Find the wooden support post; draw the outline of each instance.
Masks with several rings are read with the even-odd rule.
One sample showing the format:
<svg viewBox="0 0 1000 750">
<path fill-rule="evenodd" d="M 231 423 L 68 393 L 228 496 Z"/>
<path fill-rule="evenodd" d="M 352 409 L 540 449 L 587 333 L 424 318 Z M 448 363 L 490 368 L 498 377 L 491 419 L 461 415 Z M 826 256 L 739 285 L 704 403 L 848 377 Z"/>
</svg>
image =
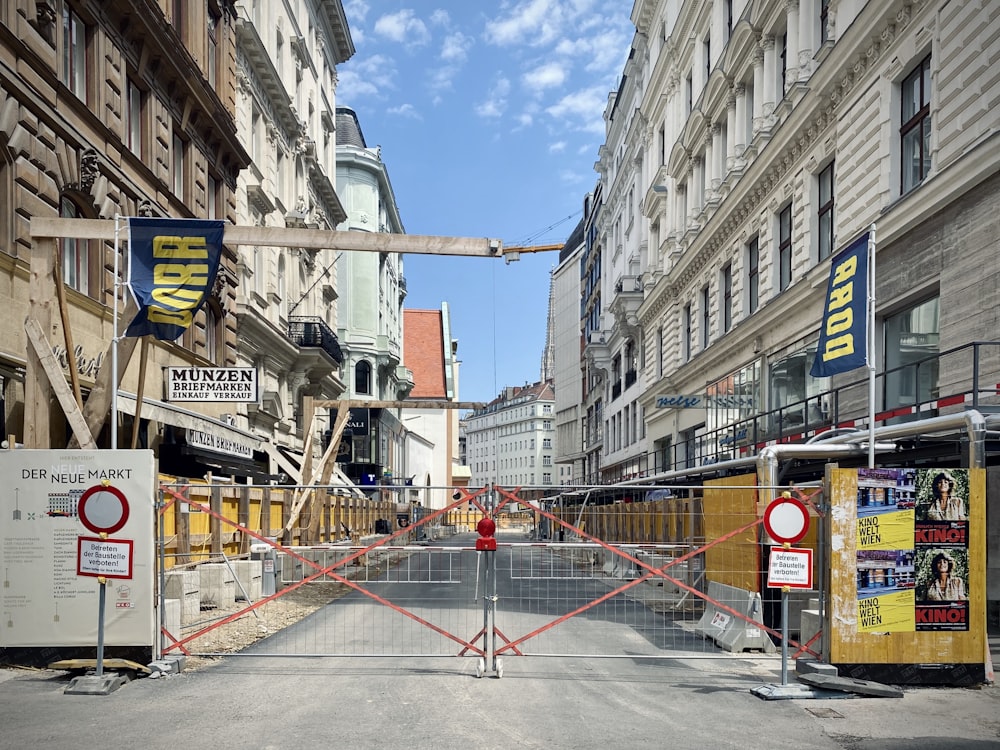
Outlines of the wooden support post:
<svg viewBox="0 0 1000 750">
<path fill-rule="evenodd" d="M 34 347 L 28 346 L 26 356 L 24 423 L 24 444 L 26 448 L 51 448 L 51 402 L 53 395 L 52 386 L 42 367 Z M 48 237 L 35 237 L 31 244 L 29 283 L 29 318 L 35 321 L 46 338 L 54 333 L 53 325 L 52 304 L 55 297 L 54 278 L 54 265 L 56 257 L 56 241 Z"/>
</svg>

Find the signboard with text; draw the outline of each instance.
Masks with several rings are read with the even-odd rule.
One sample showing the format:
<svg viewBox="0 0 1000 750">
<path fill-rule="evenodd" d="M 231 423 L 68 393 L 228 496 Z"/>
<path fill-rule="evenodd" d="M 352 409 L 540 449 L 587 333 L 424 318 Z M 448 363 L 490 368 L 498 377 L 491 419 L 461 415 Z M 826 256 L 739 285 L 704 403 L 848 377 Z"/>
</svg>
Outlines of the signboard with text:
<svg viewBox="0 0 1000 750">
<path fill-rule="evenodd" d="M 252 367 L 237 368 L 185 367 L 166 366 L 167 402 L 226 402 L 255 403 L 259 401 L 257 369 Z"/>
<path fill-rule="evenodd" d="M 0 450 L 0 475 L 5 485 L 0 497 L 0 572 L 4 573 L 0 596 L 0 647 L 94 646 L 100 587 L 93 576 L 127 579 L 109 583 L 105 614 L 105 644 L 111 646 L 151 646 L 154 642 L 154 516 L 156 492 L 154 455 L 151 450 Z M 81 498 L 89 525 L 100 529 L 115 528 L 116 539 L 102 539 L 88 529 L 80 515 Z"/>
</svg>

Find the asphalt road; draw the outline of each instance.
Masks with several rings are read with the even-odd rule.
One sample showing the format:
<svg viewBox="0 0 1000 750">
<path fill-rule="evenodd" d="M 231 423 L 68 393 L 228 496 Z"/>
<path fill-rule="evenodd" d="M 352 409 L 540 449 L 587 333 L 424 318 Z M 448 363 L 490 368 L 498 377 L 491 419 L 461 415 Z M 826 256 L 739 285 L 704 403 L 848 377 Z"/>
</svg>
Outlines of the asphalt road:
<svg viewBox="0 0 1000 750">
<path fill-rule="evenodd" d="M 897 750 L 916 748 L 979 750 L 1000 747 L 1000 691 L 996 689 L 913 689 L 896 699 L 863 698 L 765 701 L 749 692 L 755 685 L 778 682 L 774 659 L 672 662 L 526 657 L 507 658 L 504 678 L 475 678 L 475 659 L 294 658 L 229 658 L 203 670 L 129 683 L 108 696 L 66 695 L 66 673 L 0 670 L 0 747 L 75 750 L 105 747 L 259 749 L 329 747 L 464 750 L 471 748 L 626 748 L 630 747 Z"/>
<path fill-rule="evenodd" d="M 472 748 L 690 748 L 892 750 L 919 748 L 970 750 L 1000 749 L 1000 689 L 906 689 L 902 698 L 834 698 L 763 701 L 750 691 L 757 686 L 780 683 L 780 659 L 757 654 L 719 660 L 693 654 L 689 637 L 664 642 L 670 627 L 659 627 L 634 601 L 572 619 L 572 638 L 548 641 L 546 651 L 565 646 L 583 651 L 622 631 L 635 631 L 618 657 L 505 655 L 503 679 L 490 672 L 479 680 L 475 655 L 458 656 L 454 641 L 438 656 L 370 656 L 390 649 L 379 640 L 399 637 L 395 623 L 368 622 L 355 657 L 251 656 L 229 657 L 201 670 L 130 682 L 108 696 L 66 695 L 69 674 L 49 671 L 0 670 L 0 747 L 69 750 L 129 747 L 171 750 L 249 748 L 254 750 L 315 747 L 465 750 Z M 542 593 L 572 607 L 593 594 L 591 581 L 547 581 L 533 575 L 540 594 L 521 598 L 516 614 L 527 622 L 550 621 L 555 611 L 539 609 Z M 299 625 L 295 648 L 314 642 L 327 649 L 330 635 L 343 632 L 344 599 Z M 431 583 L 432 598 L 455 596 L 472 602 L 467 586 Z M 472 620 L 461 620 L 461 632 L 471 638 L 483 620 L 472 606 Z M 649 649 L 677 648 L 677 658 L 642 659 Z M 375 588 L 395 598 L 406 589 L 397 582 Z M 511 599 L 509 573 L 498 575 L 500 594 Z M 469 578 L 439 569 L 433 579 Z M 525 633 L 518 619 L 510 627 Z M 339 624 L 330 630 L 330 616 Z"/>
</svg>

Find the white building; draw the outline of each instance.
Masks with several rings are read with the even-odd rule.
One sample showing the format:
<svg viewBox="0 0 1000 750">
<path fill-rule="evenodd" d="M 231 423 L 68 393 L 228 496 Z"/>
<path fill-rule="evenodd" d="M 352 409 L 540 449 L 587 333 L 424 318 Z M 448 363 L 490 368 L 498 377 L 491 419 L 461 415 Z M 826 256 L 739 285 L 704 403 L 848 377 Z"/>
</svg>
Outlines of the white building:
<svg viewBox="0 0 1000 750">
<path fill-rule="evenodd" d="M 478 488 L 493 484 L 505 487 L 548 487 L 555 482 L 555 392 L 551 380 L 520 387 L 508 387 L 484 408 L 466 417 L 467 453 L 471 471 L 470 487 Z"/>
<path fill-rule="evenodd" d="M 403 303 L 406 293 L 402 256 L 397 253 L 356 252 L 338 252 L 333 273 L 337 280 L 338 339 L 344 355 L 345 398 L 365 400 L 398 400 L 406 397 L 414 386 L 412 373 L 403 365 Z M 337 192 L 342 197 L 347 217 L 338 230 L 404 234 L 386 165 L 382 162 L 380 148 L 367 146 L 357 115 L 346 106 L 336 109 L 337 151 Z M 338 454 L 338 461 L 347 465 L 346 475 L 361 484 L 397 480 L 402 469 L 404 432 L 398 409 L 358 408 L 352 422 L 367 425 L 363 430 L 354 429 L 346 442 L 351 452 Z"/>
<path fill-rule="evenodd" d="M 240 223 L 265 227 L 305 227 L 333 230 L 347 217 L 333 183 L 336 167 L 335 106 L 336 66 L 352 57 L 354 49 L 341 1 L 297 0 L 284 3 L 237 2 L 237 127 L 253 161 L 240 175 L 237 205 Z M 261 401 L 235 409 L 235 423 L 265 438 L 272 460 L 271 472 L 298 479 L 299 466 L 295 459 L 310 436 L 303 434 L 310 416 L 302 413 L 303 396 L 333 400 L 346 389 L 341 377 L 342 354 L 337 339 L 336 281 L 330 271 L 336 261 L 336 251 L 241 246 L 237 290 L 238 364 L 257 369 Z M 321 437 L 322 424 L 311 437 Z"/>
<path fill-rule="evenodd" d="M 997 337 L 999 280 L 996 260 L 1000 231 L 994 217 L 1000 186 L 1000 80 L 987 74 L 997 53 L 996 14 L 986 4 L 937 2 L 827 2 L 823 0 L 716 0 L 710 3 L 636 0 L 631 16 L 637 30 L 622 82 L 606 111 L 608 140 L 601 151 L 601 258 L 589 264 L 601 271 L 602 306 L 593 306 L 585 295 L 586 359 L 616 376 L 614 356 L 628 369 L 624 346 L 635 316 L 640 366 L 637 402 L 644 417 L 648 443 L 639 473 L 697 467 L 730 457 L 754 455 L 766 443 L 807 440 L 821 429 L 866 425 L 865 369 L 820 379 L 811 376 L 833 256 L 876 224 L 876 424 L 925 417 L 990 403 L 975 382 L 996 383 L 1000 359 Z M 630 474 L 625 412 L 605 401 L 604 479 Z M 746 396 L 739 408 L 657 406 L 660 395 Z M 939 444 L 936 461 L 963 461 L 959 440 Z M 622 382 L 621 409 L 630 402 Z"/>
</svg>

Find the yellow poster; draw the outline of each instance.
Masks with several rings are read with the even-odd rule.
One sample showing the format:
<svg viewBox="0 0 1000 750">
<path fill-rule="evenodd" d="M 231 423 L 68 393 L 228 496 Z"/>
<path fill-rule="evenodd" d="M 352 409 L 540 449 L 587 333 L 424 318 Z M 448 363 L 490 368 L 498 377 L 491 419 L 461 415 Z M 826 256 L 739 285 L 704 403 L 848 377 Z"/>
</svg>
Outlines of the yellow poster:
<svg viewBox="0 0 1000 750">
<path fill-rule="evenodd" d="M 915 599 L 913 590 L 905 590 L 858 600 L 858 632 L 915 632 Z"/>
<path fill-rule="evenodd" d="M 914 511 L 912 509 L 858 517 L 857 522 L 857 549 L 880 549 L 884 550 L 913 548 L 914 542 Z"/>
</svg>

